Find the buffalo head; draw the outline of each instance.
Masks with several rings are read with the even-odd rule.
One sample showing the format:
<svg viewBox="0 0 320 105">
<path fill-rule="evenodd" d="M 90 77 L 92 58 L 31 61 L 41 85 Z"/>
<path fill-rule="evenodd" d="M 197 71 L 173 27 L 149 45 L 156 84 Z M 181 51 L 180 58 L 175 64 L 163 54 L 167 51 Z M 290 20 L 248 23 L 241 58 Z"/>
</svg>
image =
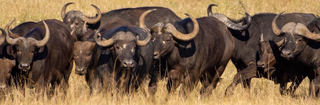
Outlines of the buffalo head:
<svg viewBox="0 0 320 105">
<path fill-rule="evenodd" d="M 148 44 L 151 38 L 151 36 L 148 30 L 143 27 L 139 28 L 124 26 L 120 26 L 118 27 L 108 31 L 103 35 L 106 36 L 110 36 L 112 37 L 106 40 L 102 40 L 98 38 L 98 35 L 101 30 L 101 29 L 95 32 L 94 38 L 96 42 L 99 46 L 106 47 L 110 47 L 117 61 L 119 61 L 122 68 L 133 68 L 137 65 L 137 61 L 139 46 L 144 46 Z M 140 16 L 140 20 L 144 20 L 145 16 L 153 10 L 149 10 L 145 12 Z M 143 34 L 147 36 L 144 40 L 140 40 L 139 37 Z"/>
<path fill-rule="evenodd" d="M 101 12 L 99 8 L 96 6 L 92 4 L 91 6 L 93 6 L 97 11 L 98 12 L 97 17 L 93 18 L 86 16 L 80 11 L 74 10 L 68 11 L 66 14 L 66 9 L 68 5 L 72 4 L 76 4 L 73 2 L 68 2 L 70 3 L 66 3 L 62 8 L 61 13 L 61 18 L 62 18 L 64 23 L 66 24 L 72 29 L 71 34 L 71 35 L 75 35 L 79 38 L 81 38 L 88 29 L 87 28 L 87 23 L 91 24 L 95 24 L 96 23 L 100 20 L 101 16 Z"/>
<path fill-rule="evenodd" d="M 158 59 L 163 57 L 172 51 L 177 41 L 189 41 L 194 39 L 197 35 L 199 31 L 199 26 L 197 21 L 194 17 L 187 14 L 185 15 L 189 16 L 193 23 L 193 26 L 194 28 L 192 32 L 187 34 L 184 34 L 178 31 L 176 27 L 170 23 L 168 23 L 164 26 L 165 25 L 161 22 L 158 23 L 154 25 L 151 29 L 152 36 L 152 40 L 154 47 L 154 59 Z M 146 27 L 143 21 L 143 25 L 142 23 L 141 26 L 146 28 Z M 179 28 L 181 28 L 180 26 Z"/>
<path fill-rule="evenodd" d="M 8 44 L 13 46 L 13 55 L 15 58 L 16 59 L 18 68 L 24 71 L 26 71 L 30 70 L 31 65 L 33 61 L 34 54 L 38 52 L 40 48 L 46 45 L 49 40 L 50 36 L 50 32 L 48 27 L 44 20 L 43 23 L 45 30 L 43 30 L 37 27 L 32 30 L 22 37 L 14 38 L 16 39 L 11 38 L 11 36 L 19 36 L 11 32 L 9 28 L 13 21 L 7 25 L 6 28 L 7 33 L 8 33 L 6 37 L 6 41 Z M 38 41 L 33 37 L 32 36 L 40 35 L 38 37 L 44 34 L 43 39 Z"/>
<path fill-rule="evenodd" d="M 275 17 L 272 22 L 272 28 L 273 32 L 277 35 L 281 35 L 285 37 L 285 42 L 284 40 L 283 46 L 281 50 L 281 56 L 285 57 L 283 58 L 291 59 L 298 54 L 303 51 L 303 48 L 307 45 L 306 41 L 303 40 L 308 39 L 309 39 L 317 41 L 320 41 L 320 34 L 317 34 L 310 32 L 308 28 L 304 25 L 300 23 L 298 23 L 290 22 L 286 24 L 280 29 L 277 26 L 276 22 L 277 18 L 284 12 L 282 12 Z"/>
<path fill-rule="evenodd" d="M 260 39 L 260 43 L 259 44 L 261 49 L 260 49 L 261 51 L 260 56 L 261 56 L 258 62 L 257 63 L 257 67 L 265 69 L 264 70 L 264 72 L 266 72 L 270 70 L 274 70 L 275 66 L 277 62 L 277 56 L 278 58 L 280 54 L 279 50 L 279 46 L 283 45 L 284 39 L 276 43 L 275 43 L 272 41 L 265 41 L 263 38 L 263 34 L 262 34 Z"/>
<path fill-rule="evenodd" d="M 78 74 L 82 75 L 87 73 L 87 70 L 89 66 L 92 62 L 92 58 L 93 50 L 95 46 L 95 44 L 94 42 L 86 41 L 79 41 L 75 42 L 73 50 L 73 58 L 75 62 L 75 73 Z"/>
</svg>

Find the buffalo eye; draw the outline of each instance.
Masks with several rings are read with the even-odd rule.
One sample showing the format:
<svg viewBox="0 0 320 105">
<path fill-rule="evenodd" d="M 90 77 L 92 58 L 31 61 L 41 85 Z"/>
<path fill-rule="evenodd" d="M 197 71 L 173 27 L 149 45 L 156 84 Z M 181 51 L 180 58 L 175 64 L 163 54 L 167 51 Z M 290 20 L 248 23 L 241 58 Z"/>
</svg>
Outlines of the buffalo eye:
<svg viewBox="0 0 320 105">
<path fill-rule="evenodd" d="M 92 54 L 93 53 L 88 53 L 87 56 L 91 56 Z"/>
<path fill-rule="evenodd" d="M 116 45 L 115 48 L 117 49 L 121 49 L 119 48 L 121 47 Z"/>
<path fill-rule="evenodd" d="M 75 59 L 79 58 L 79 56 L 75 55 L 74 57 Z"/>
<path fill-rule="evenodd" d="M 136 48 L 136 46 L 132 47 L 131 51 L 134 52 Z"/>
<path fill-rule="evenodd" d="M 17 49 L 16 52 L 19 54 L 21 54 L 21 50 Z"/>
</svg>

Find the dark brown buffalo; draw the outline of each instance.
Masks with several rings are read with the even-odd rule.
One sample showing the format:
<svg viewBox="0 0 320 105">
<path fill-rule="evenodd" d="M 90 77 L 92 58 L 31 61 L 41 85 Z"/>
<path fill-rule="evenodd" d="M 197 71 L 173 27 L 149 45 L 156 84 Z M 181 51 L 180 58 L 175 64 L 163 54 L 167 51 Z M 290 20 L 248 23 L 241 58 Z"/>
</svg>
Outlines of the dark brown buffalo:
<svg viewBox="0 0 320 105">
<path fill-rule="evenodd" d="M 293 61 L 288 60 L 282 57 L 281 58 L 281 53 L 279 49 L 282 47 L 285 40 L 284 39 L 278 42 L 271 41 L 267 41 L 263 40 L 263 34 L 261 37 L 261 42 L 259 43 L 261 48 L 261 55 L 260 59 L 257 63 L 257 66 L 266 70 L 263 71 L 268 71 L 269 75 L 267 77 L 270 79 L 274 80 L 275 84 L 280 83 L 280 87 L 279 90 L 281 94 L 289 94 L 293 95 L 295 91 L 306 76 L 304 72 L 303 71 L 304 69 L 308 69 L 308 67 L 303 65 L 299 64 L 299 62 Z M 288 82 L 292 82 L 291 86 L 287 90 L 287 84 Z"/>
<path fill-rule="evenodd" d="M 154 57 L 158 57 L 167 62 L 169 81 L 168 79 L 167 88 L 169 93 L 174 92 L 178 86 L 182 83 L 182 87 L 181 92 L 186 93 L 191 92 L 199 80 L 203 85 L 200 92 L 201 94 L 208 93 L 210 94 L 211 92 L 216 86 L 218 82 L 219 78 L 222 74 L 232 54 L 234 47 L 234 40 L 226 25 L 225 25 L 220 21 L 215 18 L 211 17 L 204 17 L 196 19 L 188 15 L 190 18 L 185 19 L 173 25 L 169 23 L 165 24 L 160 22 L 155 25 L 151 30 L 153 37 L 153 43 L 155 47 L 154 53 Z M 154 85 L 154 91 L 156 86 Z"/>
<path fill-rule="evenodd" d="M 113 77 L 117 83 L 116 86 L 118 88 L 123 92 L 130 92 L 130 89 L 137 89 L 146 77 L 153 66 L 153 47 L 151 41 L 151 35 L 147 29 L 136 27 L 136 26 L 120 20 L 121 21 L 114 22 L 107 24 L 101 29 L 100 29 L 95 33 L 94 38 L 97 44 L 103 48 L 108 48 L 110 51 L 109 55 L 112 60 L 107 64 L 111 64 Z M 141 15 L 140 22 L 142 22 L 147 14 L 153 10 L 149 10 Z M 98 34 L 101 34 L 101 38 L 98 38 Z"/>
<path fill-rule="evenodd" d="M 23 23 L 11 30 L 9 30 L 11 23 L 7 26 L 6 30 L 8 34 L 6 37 L 6 42 L 13 47 L 7 50 L 12 54 L 16 62 L 16 67 L 15 71 L 18 76 L 13 79 L 19 81 L 22 79 L 26 82 L 27 86 L 32 88 L 35 87 L 37 92 L 42 92 L 47 87 L 51 85 L 53 90 L 59 83 L 63 89 L 68 88 L 68 82 L 69 76 L 71 72 L 72 66 L 71 60 L 72 48 L 76 38 L 70 35 L 71 30 L 63 22 L 53 19 L 37 22 L 31 22 Z M 17 38 L 10 38 L 13 36 L 21 36 Z M 24 76 L 20 78 L 19 76 Z"/>
<path fill-rule="evenodd" d="M 194 33 L 189 33 L 188 36 L 175 34 L 179 32 L 186 33 L 191 32 L 189 28 L 191 27 L 188 19 L 184 20 L 174 24 L 174 26 L 178 31 L 166 32 L 174 27 L 171 24 L 169 27 L 168 23 L 159 22 L 151 28 L 151 32 L 153 37 L 152 40 L 154 43 L 154 59 L 160 59 L 161 63 L 160 67 L 164 68 L 168 66 L 168 70 L 172 72 L 171 74 L 177 74 L 168 81 L 167 88 L 171 91 L 172 86 L 174 90 L 177 87 L 181 79 L 181 78 L 176 77 L 182 74 L 186 77 L 185 72 L 189 73 L 190 70 L 191 77 L 186 78 L 192 78 L 192 82 L 190 86 L 188 91 L 192 90 L 193 86 L 200 78 L 204 85 L 205 86 L 201 89 L 201 93 L 205 93 L 204 92 L 209 85 L 215 87 L 219 78 L 225 67 L 224 60 L 228 59 L 228 52 L 223 59 L 216 60 L 210 62 L 216 62 L 213 64 L 215 68 L 211 66 L 205 66 L 205 60 L 199 60 L 201 63 L 197 63 L 194 61 L 196 57 L 208 56 L 211 57 L 217 57 L 212 55 L 205 51 L 202 54 L 200 48 L 205 48 L 213 50 L 217 42 L 199 41 L 199 38 L 195 43 L 193 38 L 197 36 L 189 36 L 191 35 L 198 35 L 191 31 Z M 218 35 L 225 34 L 229 34 L 226 32 L 222 32 L 224 25 L 221 26 L 220 21 L 216 24 L 216 19 L 202 18 L 200 19 L 204 25 L 199 25 L 203 27 L 199 34 L 201 38 L 207 38 L 211 40 L 219 40 L 215 37 L 210 37 L 211 34 Z M 151 75 L 151 81 L 149 85 L 149 92 L 153 95 L 156 91 L 158 78 L 157 75 Z M 248 27 L 250 23 L 250 16 L 247 15 L 248 20 L 248 24 L 243 25 L 233 24 L 228 24 L 227 27 L 233 29 L 238 30 L 242 30 Z M 174 59 L 177 61 L 170 61 L 171 64 L 167 65 L 164 63 L 168 62 L 167 59 Z M 189 64 L 192 65 L 196 65 L 200 66 L 202 64 L 201 69 L 196 67 L 190 66 L 185 66 Z M 218 72 L 212 72 L 206 73 L 208 69 L 214 69 Z M 174 63 L 182 62 L 186 60 L 191 60 L 187 63 L 177 64 Z M 208 13 L 212 14 L 211 7 L 215 4 L 213 4 L 208 7 L 209 12 Z M 229 48 L 222 48 L 226 51 L 228 51 L 230 46 L 225 46 Z M 210 45 L 207 47 L 203 46 L 199 47 L 202 43 L 204 45 Z M 208 24 L 210 23 L 218 26 L 215 27 Z M 218 18 L 224 18 L 220 15 L 215 17 Z M 153 74 L 159 73 L 160 72 L 155 70 Z M 216 54 L 220 54 L 220 51 L 213 53 Z M 230 23 L 230 21 L 224 22 L 225 24 Z M 206 25 L 204 21 L 210 22 Z M 185 86 L 187 82 L 188 81 L 184 81 Z M 211 92 L 209 87 L 208 93 Z M 179 69 L 177 70 L 169 70 L 171 69 Z M 208 78 L 206 82 L 204 78 Z M 217 34 L 213 33 L 217 31 Z M 176 54 L 172 54 L 173 51 Z M 220 60 L 222 62 L 217 63 Z M 206 71 L 205 73 L 202 71 Z"/>
<path fill-rule="evenodd" d="M 151 9 L 157 9 L 157 11 L 150 13 L 151 14 L 146 17 L 146 24 L 148 28 L 150 28 L 156 23 L 154 22 L 162 21 L 166 23 L 174 23 L 181 20 L 181 18 L 177 16 L 174 12 L 167 8 L 161 7 L 145 7 L 129 8 L 125 8 L 113 10 L 105 13 L 101 13 L 98 7 L 91 5 L 96 9 L 98 13 L 96 17 L 92 18 L 86 16 L 80 11 L 73 10 L 66 12 L 67 5 L 73 4 L 75 3 L 71 2 L 65 4 L 62 8 L 61 12 L 61 16 L 65 23 L 73 30 L 73 34 L 77 36 L 79 41 L 80 40 L 84 40 L 82 38 L 85 32 L 89 30 L 95 30 L 101 27 L 103 27 L 108 23 L 120 20 L 123 20 L 128 22 L 136 26 L 140 25 L 138 23 L 140 15 L 145 11 Z M 159 16 L 160 15 L 165 15 L 165 17 Z"/>
<path fill-rule="evenodd" d="M 289 22 L 284 26 L 280 29 L 274 25 L 273 30 L 275 34 L 280 35 L 284 35 L 286 41 L 285 41 L 282 49 L 281 50 L 281 56 L 291 61 L 297 62 L 301 65 L 303 65 L 307 67 L 307 68 L 296 70 L 293 69 L 292 72 L 296 73 L 300 73 L 300 75 L 307 76 L 310 80 L 309 92 L 309 96 L 314 97 L 319 95 L 320 89 L 320 67 L 319 62 L 320 62 L 319 58 L 320 38 L 319 27 L 320 19 L 318 18 L 317 18 L 307 25 L 307 26 L 302 23 L 296 22 Z M 273 20 L 278 21 L 277 17 Z M 272 24 L 276 24 L 275 22 Z"/>
<path fill-rule="evenodd" d="M 250 88 L 250 83 L 252 78 L 257 78 L 264 77 L 268 78 L 269 72 L 257 67 L 257 62 L 260 58 L 259 49 L 260 51 L 259 40 L 262 33 L 264 36 L 264 40 L 268 41 L 271 40 L 277 42 L 283 39 L 274 34 L 271 29 L 272 29 L 271 23 L 276 14 L 270 13 L 261 13 L 255 15 L 251 17 L 252 21 L 249 27 L 243 30 L 236 30 L 229 28 L 230 32 L 231 32 L 235 39 L 235 49 L 232 55 L 231 59 L 238 71 L 233 80 L 231 84 L 227 87 L 226 91 L 226 95 L 230 95 L 233 94 L 234 89 L 238 83 L 243 83 L 245 88 Z M 282 26 L 291 21 L 300 22 L 306 24 L 316 18 L 314 14 L 300 13 L 289 13 L 291 14 L 286 14 L 278 18 L 280 20 L 276 22 L 278 26 Z M 241 19 L 243 20 L 238 20 L 239 24 L 247 23 L 248 19 Z M 213 16 L 210 13 L 209 16 Z M 226 17 L 221 19 L 227 19 Z M 227 20 L 220 20 L 225 21 Z M 221 18 L 216 18 L 219 19 Z"/>
</svg>

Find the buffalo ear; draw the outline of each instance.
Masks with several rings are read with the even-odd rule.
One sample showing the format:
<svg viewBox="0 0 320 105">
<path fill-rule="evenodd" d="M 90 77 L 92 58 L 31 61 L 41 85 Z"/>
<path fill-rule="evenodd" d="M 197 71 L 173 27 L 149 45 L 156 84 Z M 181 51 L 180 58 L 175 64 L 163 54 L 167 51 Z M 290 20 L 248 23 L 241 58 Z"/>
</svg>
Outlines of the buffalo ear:
<svg viewBox="0 0 320 105">
<path fill-rule="evenodd" d="M 90 46 L 90 50 L 93 50 L 96 45 L 97 44 L 93 42 L 91 44 L 93 45 Z"/>
<path fill-rule="evenodd" d="M 36 49 L 38 53 L 40 53 L 44 51 L 45 50 L 45 46 L 41 46 L 43 47 L 40 47 Z"/>
<path fill-rule="evenodd" d="M 16 65 L 16 61 L 15 60 L 11 60 L 7 59 L 9 60 L 10 68 L 14 67 Z"/>
<path fill-rule="evenodd" d="M 14 56 L 15 57 L 13 53 L 14 53 L 13 46 L 9 45 L 6 47 L 6 53 L 10 56 Z"/>
</svg>

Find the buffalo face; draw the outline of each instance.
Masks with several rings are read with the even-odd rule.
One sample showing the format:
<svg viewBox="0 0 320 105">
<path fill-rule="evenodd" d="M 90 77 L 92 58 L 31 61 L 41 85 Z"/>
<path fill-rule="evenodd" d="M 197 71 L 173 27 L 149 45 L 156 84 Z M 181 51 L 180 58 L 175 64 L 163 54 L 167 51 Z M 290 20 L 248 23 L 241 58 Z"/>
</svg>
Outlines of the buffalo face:
<svg viewBox="0 0 320 105">
<path fill-rule="evenodd" d="M 164 30 L 163 23 L 158 23 L 152 28 L 151 32 L 152 34 L 152 40 L 154 47 L 154 59 L 159 59 L 164 57 L 164 55 L 166 55 L 173 50 L 175 41 L 170 33 L 164 32 Z"/>
<path fill-rule="evenodd" d="M 122 68 L 133 68 L 135 67 L 137 63 L 137 62 L 133 59 L 137 57 L 136 55 L 137 51 L 136 42 L 135 44 L 135 39 L 127 40 L 126 41 L 122 40 L 116 41 L 118 42 L 114 44 L 113 49 L 115 53 L 118 58 L 118 60 L 122 63 L 120 64 Z M 129 32 L 130 33 L 123 33 L 123 35 L 128 34 L 126 35 L 130 36 L 133 34 Z M 120 35 L 123 32 L 119 32 Z"/>
<path fill-rule="evenodd" d="M 61 13 L 61 18 L 62 18 L 64 23 L 66 24 L 72 29 L 71 34 L 71 35 L 75 35 L 79 38 L 83 37 L 83 35 L 87 32 L 88 28 L 87 23 L 91 24 L 95 24 L 99 21 L 101 17 L 101 13 L 100 9 L 96 6 L 94 5 L 90 5 L 92 6 L 98 11 L 97 17 L 93 18 L 86 16 L 80 11 L 74 10 L 72 10 L 66 13 L 66 9 L 68 5 L 73 4 L 75 3 L 71 2 L 68 2 L 70 3 L 66 3 L 62 8 Z"/>
<path fill-rule="evenodd" d="M 263 39 L 263 35 L 262 33 L 260 40 L 260 45 L 261 51 L 260 56 L 261 56 L 258 62 L 257 61 L 257 66 L 264 69 L 264 72 L 272 73 L 276 65 L 277 61 L 276 57 L 277 58 L 280 57 L 280 53 L 279 48 L 282 47 L 283 44 L 285 40 L 284 39 L 280 41 L 275 43 L 272 41 L 264 41 Z"/>
<path fill-rule="evenodd" d="M 73 53 L 73 59 L 75 63 L 75 73 L 81 75 L 86 74 L 89 68 L 88 68 L 89 66 L 92 62 L 92 58 L 93 50 L 95 46 L 95 43 L 87 41 L 78 41 L 76 42 L 75 42 L 73 50 L 74 50 Z"/>
<path fill-rule="evenodd" d="M 83 16 L 82 12 L 78 11 L 69 11 L 66 15 L 66 16 L 67 17 L 63 18 L 63 22 L 68 25 L 71 29 L 72 30 L 71 35 L 75 35 L 79 38 L 83 37 L 85 35 L 83 34 L 87 32 L 87 27 L 88 27 L 85 21 L 84 22 L 82 18 L 79 18 Z"/>
<path fill-rule="evenodd" d="M 46 45 L 46 44 L 49 40 L 50 36 L 50 32 L 48 27 L 46 23 L 43 20 L 43 24 L 45 28 L 45 31 L 44 31 L 37 27 L 32 30 L 25 35 L 25 37 L 20 37 L 13 39 L 12 40 L 11 36 L 19 36 L 14 34 L 9 30 L 9 28 L 13 21 L 6 27 L 7 32 L 6 41 L 6 42 L 14 47 L 12 47 L 13 51 L 13 56 L 14 56 L 16 60 L 18 65 L 17 65 L 20 70 L 26 71 L 30 70 L 32 62 L 33 62 L 34 55 L 37 53 L 39 53 L 39 51 L 42 47 Z M 42 40 L 39 41 L 32 37 L 27 37 L 30 36 L 41 36 L 44 32 L 45 34 Z"/>
<path fill-rule="evenodd" d="M 285 41 L 283 46 L 281 50 L 281 56 L 288 59 L 293 59 L 294 57 L 295 56 L 302 52 L 305 47 L 307 44 L 306 39 L 310 39 L 315 41 L 319 41 L 320 39 L 320 38 L 319 34 L 317 34 L 310 32 L 308 28 L 304 25 L 300 23 L 289 22 L 282 27 L 281 30 L 277 27 L 276 22 L 277 18 L 284 12 L 282 12 L 275 17 L 272 22 L 272 27 L 273 31 L 276 35 L 280 35 L 285 37 Z"/>
<path fill-rule="evenodd" d="M 164 24 L 160 22 L 156 24 L 152 27 L 151 32 L 153 37 L 152 39 L 154 47 L 154 59 L 158 59 L 165 56 L 172 51 L 178 41 L 189 41 L 194 39 L 197 35 L 199 31 L 199 25 L 196 19 L 188 14 L 185 15 L 189 16 L 193 23 L 193 26 L 194 28 L 192 32 L 187 34 L 184 34 L 178 31 L 174 25 L 170 23 L 167 23 L 164 27 Z M 142 26 L 146 27 L 143 23 Z M 178 27 L 181 28 L 183 27 Z"/>
<path fill-rule="evenodd" d="M 119 61 L 122 68 L 134 68 L 137 64 L 138 50 L 138 46 L 144 46 L 148 44 L 151 38 L 151 36 L 148 31 L 147 33 L 148 34 L 147 37 L 143 40 L 139 40 L 139 34 L 146 34 L 146 33 L 141 30 L 139 29 L 141 28 L 133 28 L 126 26 L 121 26 L 109 31 L 106 36 L 113 36 L 113 37 L 107 40 L 101 41 L 102 40 L 97 38 L 97 37 L 100 30 L 97 31 L 94 36 L 95 36 L 95 41 L 96 41 L 98 45 L 105 47 L 111 47 L 109 48 L 113 50 L 112 51 L 116 60 Z"/>
</svg>

